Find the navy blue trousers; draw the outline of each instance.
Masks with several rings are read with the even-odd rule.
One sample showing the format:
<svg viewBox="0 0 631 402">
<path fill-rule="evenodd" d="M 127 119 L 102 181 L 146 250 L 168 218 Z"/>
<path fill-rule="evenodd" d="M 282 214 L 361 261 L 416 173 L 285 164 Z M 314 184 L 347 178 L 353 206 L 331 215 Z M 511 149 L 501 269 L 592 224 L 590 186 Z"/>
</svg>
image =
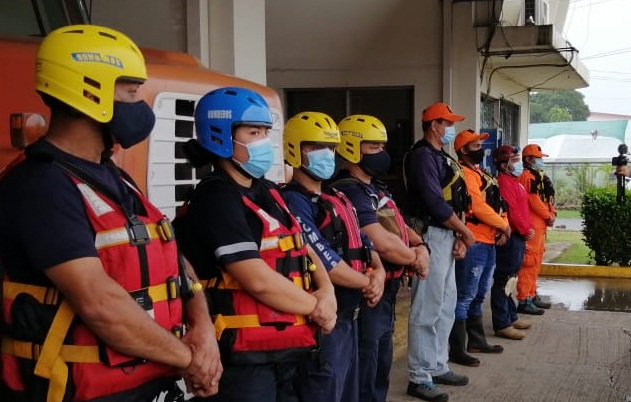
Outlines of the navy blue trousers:
<svg viewBox="0 0 631 402">
<path fill-rule="evenodd" d="M 389 385 L 389 378 L 393 357 L 393 342 L 396 296 L 401 283 L 400 278 L 387 280 L 381 301 L 373 308 L 363 306 L 360 314 L 359 337 L 359 354 L 360 402 L 386 402 Z"/>
<path fill-rule="evenodd" d="M 219 384 L 219 393 L 209 398 L 194 398 L 193 401 L 219 402 L 298 402 L 298 397 L 295 388 L 295 383 L 299 365 L 298 361 L 286 363 L 276 363 L 256 365 L 236 365 L 224 366 L 224 371 Z"/>
<path fill-rule="evenodd" d="M 338 319 L 334 330 L 329 334 L 320 337 L 320 348 L 318 356 L 314 359 L 305 362 L 301 367 L 298 385 L 298 391 L 301 402 L 359 402 L 358 355 L 358 324 L 357 319 L 353 317 L 352 310 L 338 311 Z"/>
<path fill-rule="evenodd" d="M 508 280 L 512 277 L 516 277 L 523 260 L 525 249 L 525 239 L 519 234 L 513 233 L 505 245 L 496 247 L 496 265 L 490 300 L 491 304 L 493 328 L 495 332 L 508 327 L 518 319 L 516 306 L 511 296 L 507 296 L 505 292 L 505 287 Z"/>
</svg>

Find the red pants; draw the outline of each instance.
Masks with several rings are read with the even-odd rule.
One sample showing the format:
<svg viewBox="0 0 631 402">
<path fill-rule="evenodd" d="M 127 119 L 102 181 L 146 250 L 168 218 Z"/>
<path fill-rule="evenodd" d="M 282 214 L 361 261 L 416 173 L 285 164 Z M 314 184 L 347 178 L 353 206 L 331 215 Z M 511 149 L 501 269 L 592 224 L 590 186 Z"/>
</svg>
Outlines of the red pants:
<svg viewBox="0 0 631 402">
<path fill-rule="evenodd" d="M 539 275 L 545 249 L 545 240 L 547 228 L 534 228 L 534 236 L 530 240 L 526 241 L 526 247 L 523 262 L 518 273 L 517 292 L 517 296 L 518 300 L 524 300 L 528 297 L 534 298 L 536 293 L 537 279 Z"/>
</svg>

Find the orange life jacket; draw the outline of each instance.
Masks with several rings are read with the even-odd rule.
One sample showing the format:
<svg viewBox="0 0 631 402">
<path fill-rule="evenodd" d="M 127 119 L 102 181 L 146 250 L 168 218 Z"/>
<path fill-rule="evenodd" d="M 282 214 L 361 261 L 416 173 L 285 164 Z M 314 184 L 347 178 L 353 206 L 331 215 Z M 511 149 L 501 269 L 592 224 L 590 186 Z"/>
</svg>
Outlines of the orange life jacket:
<svg viewBox="0 0 631 402">
<path fill-rule="evenodd" d="M 3 315 L 7 330 L 2 342 L 2 379 L 9 388 L 16 391 L 24 390 L 35 376 L 49 379 L 47 401 L 61 401 L 65 397 L 71 400 L 88 400 L 130 390 L 156 379 L 179 376 L 174 369 L 165 365 L 119 354 L 106 346 L 85 326 L 55 288 L 26 283 L 13 282 L 6 274 L 3 279 Z M 85 182 L 69 174 L 83 198 L 88 219 L 95 232 L 95 244 L 105 272 L 130 293 L 159 325 L 179 336 L 182 330 L 182 304 L 179 294 L 179 272 L 176 247 L 169 220 L 128 182 L 123 180 L 141 202 L 148 216 L 130 216 L 119 205 Z M 11 326 L 24 306 L 32 306 L 29 312 L 47 332 L 33 334 L 44 342 L 16 338 Z"/>
<path fill-rule="evenodd" d="M 213 317 L 222 354 L 232 364 L 261 364 L 304 359 L 305 355 L 314 352 L 316 347 L 315 334 L 317 329 L 308 323 L 306 317 L 280 312 L 260 302 L 243 290 L 237 281 L 225 270 L 221 270 L 221 277 L 207 280 L 206 291 L 212 306 Z M 243 203 L 261 220 L 263 227 L 260 249 L 260 255 L 267 265 L 307 291 L 311 290 L 309 275 L 309 263 L 307 259 L 307 248 L 303 241 L 300 225 L 290 213 L 284 201 L 276 189 L 270 188 L 269 191 L 278 206 L 290 218 L 291 226 L 286 227 L 246 196 L 242 196 Z"/>
</svg>

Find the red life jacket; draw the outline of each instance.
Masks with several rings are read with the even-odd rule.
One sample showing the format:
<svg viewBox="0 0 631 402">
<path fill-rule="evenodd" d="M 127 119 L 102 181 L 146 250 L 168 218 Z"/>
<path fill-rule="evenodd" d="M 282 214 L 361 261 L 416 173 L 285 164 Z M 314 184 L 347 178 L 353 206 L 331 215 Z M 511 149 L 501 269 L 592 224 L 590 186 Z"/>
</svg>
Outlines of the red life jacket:
<svg viewBox="0 0 631 402">
<path fill-rule="evenodd" d="M 212 311 L 222 356 L 227 356 L 231 364 L 261 364 L 304 359 L 305 355 L 314 351 L 316 346 L 315 336 L 316 328 L 308 323 L 306 317 L 280 312 L 260 302 L 243 290 L 236 280 L 225 270 L 221 270 L 221 278 L 208 280 L 206 290 L 213 306 Z M 270 268 L 293 281 L 295 285 L 309 291 L 310 287 L 307 247 L 303 243 L 302 233 L 299 223 L 290 213 L 284 201 L 276 189 L 270 188 L 269 191 L 278 206 L 290 218 L 291 226 L 286 227 L 246 196 L 242 196 L 243 203 L 261 220 L 263 227 L 260 249 L 260 255 Z"/>
<path fill-rule="evenodd" d="M 40 334 L 44 344 L 33 343 L 26 339 L 15 339 L 5 336 L 2 340 L 2 379 L 11 390 L 22 391 L 29 386 L 31 374 L 49 379 L 48 401 L 61 401 L 65 394 L 71 400 L 88 400 L 133 389 L 153 380 L 179 376 L 177 371 L 165 365 L 122 355 L 103 345 L 75 314 L 56 289 L 27 283 L 14 283 L 5 275 L 3 281 L 3 313 L 6 324 L 11 325 L 16 308 L 14 300 L 34 297 L 43 309 L 54 306 L 54 317 L 47 333 Z M 133 226 L 120 206 L 84 182 L 70 175 L 83 197 L 88 219 L 96 234 L 95 244 L 105 272 L 131 294 L 162 327 L 179 335 L 182 330 L 182 305 L 179 292 L 177 251 L 169 220 L 128 182 L 124 181 L 136 194 L 148 216 L 137 216 Z M 21 371 L 19 361 L 37 361 L 33 373 Z M 37 316 L 43 327 L 47 317 Z M 68 380 L 73 385 L 66 387 Z"/>
<path fill-rule="evenodd" d="M 332 188 L 327 192 L 322 192 L 318 198 L 318 202 L 324 213 L 324 217 L 320 223 L 318 229 L 322 235 L 331 245 L 350 267 L 359 272 L 364 272 L 366 265 L 370 260 L 370 250 L 364 246 L 360 234 L 360 230 L 355 210 L 352 204 L 344 194 L 337 190 Z"/>
</svg>

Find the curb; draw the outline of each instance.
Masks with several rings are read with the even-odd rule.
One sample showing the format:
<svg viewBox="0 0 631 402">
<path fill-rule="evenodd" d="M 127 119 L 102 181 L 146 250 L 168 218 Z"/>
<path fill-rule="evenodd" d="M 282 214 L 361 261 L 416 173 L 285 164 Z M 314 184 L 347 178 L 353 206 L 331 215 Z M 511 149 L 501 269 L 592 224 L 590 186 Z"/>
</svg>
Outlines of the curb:
<svg viewBox="0 0 631 402">
<path fill-rule="evenodd" d="M 540 275 L 551 276 L 593 277 L 614 278 L 620 278 L 631 279 L 631 267 L 620 267 L 585 265 L 565 264 L 543 263 L 541 267 Z"/>
</svg>

